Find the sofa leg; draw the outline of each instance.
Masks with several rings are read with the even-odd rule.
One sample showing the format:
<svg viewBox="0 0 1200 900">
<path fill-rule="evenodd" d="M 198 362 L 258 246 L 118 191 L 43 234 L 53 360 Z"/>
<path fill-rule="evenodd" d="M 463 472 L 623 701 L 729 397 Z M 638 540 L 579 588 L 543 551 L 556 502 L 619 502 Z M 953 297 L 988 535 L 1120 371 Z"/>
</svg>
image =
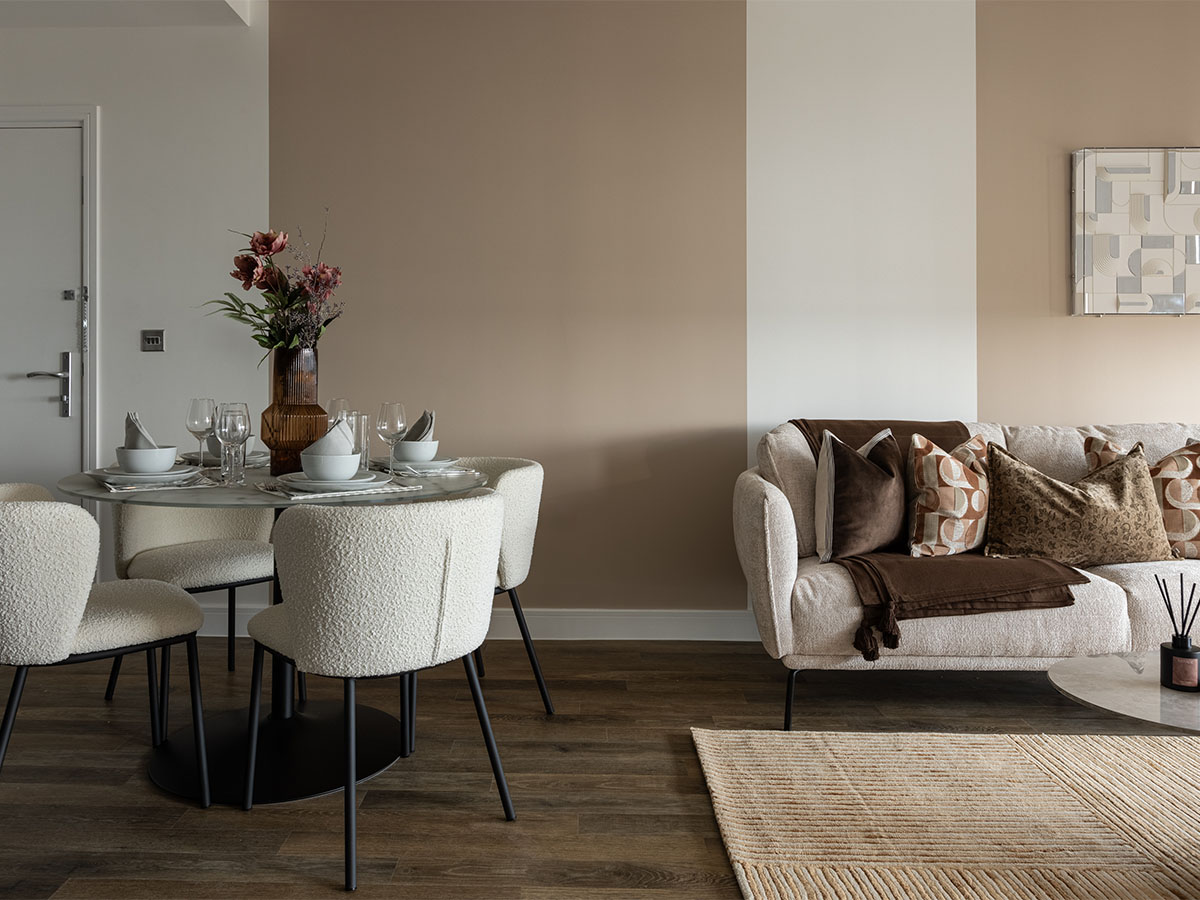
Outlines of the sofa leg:
<svg viewBox="0 0 1200 900">
<path fill-rule="evenodd" d="M 785 709 L 783 731 L 790 731 L 792 722 L 792 710 L 794 699 L 796 678 L 798 674 L 798 670 L 789 670 L 787 681 Z"/>
</svg>

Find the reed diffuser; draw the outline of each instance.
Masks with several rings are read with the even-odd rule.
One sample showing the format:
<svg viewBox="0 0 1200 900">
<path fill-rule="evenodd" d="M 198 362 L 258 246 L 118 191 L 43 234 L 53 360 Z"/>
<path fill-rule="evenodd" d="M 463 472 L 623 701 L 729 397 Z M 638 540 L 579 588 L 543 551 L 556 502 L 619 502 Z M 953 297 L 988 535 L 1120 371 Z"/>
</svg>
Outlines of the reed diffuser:
<svg viewBox="0 0 1200 900">
<path fill-rule="evenodd" d="M 1171 600 L 1167 579 L 1154 576 L 1173 628 L 1172 641 L 1160 644 L 1160 681 L 1163 686 L 1174 690 L 1200 692 L 1200 649 L 1193 647 L 1190 635 L 1200 604 L 1196 599 L 1196 583 L 1192 583 L 1190 591 L 1185 593 L 1184 577 L 1181 572 L 1179 580 L 1179 594 L 1177 604 Z"/>
</svg>

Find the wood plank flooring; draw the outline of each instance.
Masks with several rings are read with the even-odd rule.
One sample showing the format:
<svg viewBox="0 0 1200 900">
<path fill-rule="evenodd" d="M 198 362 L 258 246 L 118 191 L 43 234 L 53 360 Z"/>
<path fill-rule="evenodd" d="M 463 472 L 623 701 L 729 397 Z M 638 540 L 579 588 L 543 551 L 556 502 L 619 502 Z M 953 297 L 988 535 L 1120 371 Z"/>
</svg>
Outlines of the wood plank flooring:
<svg viewBox="0 0 1200 900">
<path fill-rule="evenodd" d="M 559 714 L 545 716 L 520 642 L 488 643 L 484 690 L 518 814 L 516 822 L 504 822 L 461 664 L 447 665 L 421 676 L 416 754 L 359 788 L 359 895 L 370 898 L 514 898 L 519 899 L 738 898 L 690 738 L 689 727 L 780 728 L 785 671 L 756 644 L 667 642 L 541 642 L 538 648 Z M 341 893 L 342 825 L 341 794 L 285 805 L 201 810 L 156 790 L 145 776 L 149 737 L 144 662 L 128 660 L 113 703 L 103 702 L 107 663 L 31 671 L 0 783 L 0 898 L 330 898 Z M 797 729 L 1100 733 L 1170 733 L 1078 705 L 1056 694 L 1041 673 L 809 672 L 798 686 L 794 725 Z M 226 672 L 222 639 L 201 639 L 205 704 L 209 712 L 246 706 L 250 644 L 240 646 L 238 672 Z M 398 680 L 361 682 L 359 701 L 398 713 Z M 173 673 L 172 728 L 189 718 L 183 653 L 177 653 Z M 313 677 L 309 685 L 313 698 L 341 699 L 340 684 Z M 6 697 L 12 669 L 0 669 L 0 699 Z"/>
</svg>

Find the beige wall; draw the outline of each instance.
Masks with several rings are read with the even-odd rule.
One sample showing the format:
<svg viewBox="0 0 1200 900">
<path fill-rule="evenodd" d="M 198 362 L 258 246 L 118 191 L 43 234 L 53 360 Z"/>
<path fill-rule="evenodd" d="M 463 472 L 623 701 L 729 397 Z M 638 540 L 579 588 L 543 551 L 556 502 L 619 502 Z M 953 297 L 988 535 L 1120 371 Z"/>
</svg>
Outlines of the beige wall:
<svg viewBox="0 0 1200 900">
<path fill-rule="evenodd" d="M 1070 318 L 1069 153 L 1076 148 L 1109 146 L 1200 146 L 1200 95 L 1190 88 L 1195 76 L 1195 36 L 1200 30 L 1200 3 L 1129 0 L 1122 2 L 1003 2 L 980 0 L 977 7 L 979 415 L 982 420 L 1058 423 L 1145 421 L 1200 421 L 1200 402 L 1190 384 L 1200 320 L 1174 318 Z"/>
<path fill-rule="evenodd" d="M 271 11 L 271 225 L 319 233 L 323 206 L 331 207 L 325 259 L 344 266 L 346 314 L 320 343 L 321 397 L 344 396 L 370 410 L 384 399 L 403 399 L 411 411 L 436 407 L 442 448 L 450 453 L 528 456 L 546 465 L 546 486 L 533 573 L 523 601 L 533 607 L 745 608 L 745 587 L 734 556 L 730 522 L 730 490 L 745 460 L 746 390 L 745 289 L 745 8 L 741 3 L 275 2 Z"/>
</svg>

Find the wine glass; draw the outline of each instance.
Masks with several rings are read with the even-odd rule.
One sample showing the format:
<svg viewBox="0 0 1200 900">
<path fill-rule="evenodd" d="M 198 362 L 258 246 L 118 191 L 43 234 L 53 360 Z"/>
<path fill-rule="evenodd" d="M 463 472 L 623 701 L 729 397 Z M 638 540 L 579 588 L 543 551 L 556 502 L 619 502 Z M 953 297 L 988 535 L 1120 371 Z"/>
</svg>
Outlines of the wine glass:
<svg viewBox="0 0 1200 900">
<path fill-rule="evenodd" d="M 197 465 L 203 465 L 204 449 L 204 443 L 207 437 L 214 433 L 214 424 L 215 404 L 212 398 L 193 398 L 190 402 L 186 420 L 186 428 L 199 443 L 197 459 Z"/>
<path fill-rule="evenodd" d="M 327 412 L 328 418 L 328 423 L 331 428 L 339 419 L 345 418 L 350 411 L 350 401 L 345 398 L 335 398 L 329 401 Z"/>
<path fill-rule="evenodd" d="M 388 445 L 389 475 L 394 478 L 394 468 L 393 449 L 395 444 L 399 442 L 407 430 L 406 416 L 403 404 L 398 402 L 384 402 L 380 407 L 376 420 L 376 430 L 379 435 Z"/>
<path fill-rule="evenodd" d="M 245 403 L 222 403 L 218 408 L 215 431 L 218 440 L 222 446 L 222 479 L 225 484 L 240 484 L 245 479 L 239 451 L 249 437 L 251 428 L 248 408 Z"/>
</svg>

